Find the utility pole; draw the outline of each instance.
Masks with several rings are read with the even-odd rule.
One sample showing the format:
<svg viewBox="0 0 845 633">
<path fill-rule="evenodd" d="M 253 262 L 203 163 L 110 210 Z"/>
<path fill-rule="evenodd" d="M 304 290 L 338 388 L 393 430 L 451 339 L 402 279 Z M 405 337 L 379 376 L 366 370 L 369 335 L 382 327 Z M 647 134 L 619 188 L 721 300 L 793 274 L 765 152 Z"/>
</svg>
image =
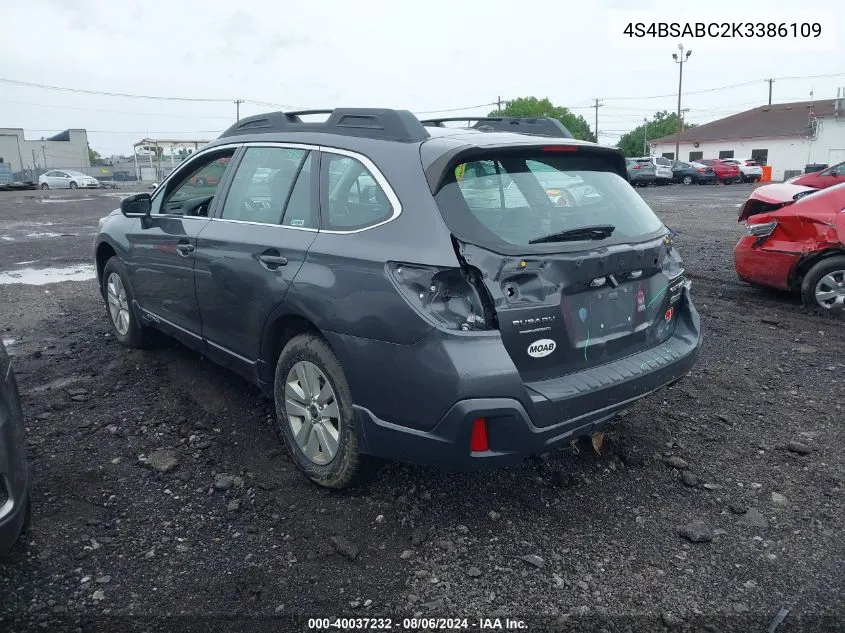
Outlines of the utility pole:
<svg viewBox="0 0 845 633">
<path fill-rule="evenodd" d="M 682 128 L 681 117 L 681 103 L 682 87 L 683 67 L 684 63 L 688 60 L 691 54 L 692 50 L 687 50 L 685 54 L 683 45 L 679 43 L 678 46 L 679 53 L 673 53 L 672 56 L 675 62 L 679 64 L 679 84 L 678 91 L 677 114 L 677 126 L 676 137 L 675 160 L 679 160 L 679 155 L 680 137 Z"/>
<path fill-rule="evenodd" d="M 644 125 L 645 123 L 644 132 L 644 137 L 643 156 L 648 156 L 647 143 L 647 138 L 648 136 L 647 131 L 648 119 L 644 117 Z"/>
<path fill-rule="evenodd" d="M 600 99 L 594 98 L 595 104 L 591 107 L 595 109 L 595 131 L 596 143 L 599 139 L 598 126 L 598 108 L 603 106 Z"/>
<path fill-rule="evenodd" d="M 768 89 L 768 105 L 771 106 L 772 102 L 772 85 L 775 80 L 772 78 L 771 78 L 764 80 L 769 84 Z"/>
<path fill-rule="evenodd" d="M 236 120 L 239 121 L 240 119 L 239 111 L 240 109 L 240 104 L 243 103 L 243 100 L 238 99 L 234 101 L 234 102 L 236 106 Z"/>
<path fill-rule="evenodd" d="M 502 103 L 501 96 L 497 96 L 497 112 L 500 116 L 502 112 Z"/>
</svg>

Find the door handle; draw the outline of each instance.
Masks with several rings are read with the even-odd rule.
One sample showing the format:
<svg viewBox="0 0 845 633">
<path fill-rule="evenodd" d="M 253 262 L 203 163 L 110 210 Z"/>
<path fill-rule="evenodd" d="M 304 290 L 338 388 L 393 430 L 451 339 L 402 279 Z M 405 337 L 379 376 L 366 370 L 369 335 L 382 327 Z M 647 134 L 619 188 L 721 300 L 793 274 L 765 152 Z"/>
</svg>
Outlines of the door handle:
<svg viewBox="0 0 845 633">
<path fill-rule="evenodd" d="M 288 261 L 286 257 L 279 255 L 262 254 L 258 258 L 262 265 L 269 270 L 276 270 L 279 266 L 283 266 L 287 265 Z"/>
<path fill-rule="evenodd" d="M 189 243 L 178 243 L 176 247 L 177 253 L 181 256 L 186 257 L 190 255 L 195 249 L 193 245 Z"/>
</svg>

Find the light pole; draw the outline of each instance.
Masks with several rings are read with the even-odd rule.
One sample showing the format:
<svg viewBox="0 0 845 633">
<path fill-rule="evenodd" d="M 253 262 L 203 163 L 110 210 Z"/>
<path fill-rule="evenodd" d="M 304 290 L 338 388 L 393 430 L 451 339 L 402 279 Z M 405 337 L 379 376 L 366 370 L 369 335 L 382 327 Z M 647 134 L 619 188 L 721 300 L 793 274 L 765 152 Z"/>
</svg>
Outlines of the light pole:
<svg viewBox="0 0 845 633">
<path fill-rule="evenodd" d="M 675 160 L 679 160 L 679 156 L 680 136 L 682 127 L 681 120 L 681 100 L 682 88 L 683 66 L 690 56 L 692 51 L 688 49 L 685 54 L 683 44 L 678 44 L 679 53 L 673 53 L 672 56 L 675 62 L 679 64 L 679 82 L 678 93 L 677 116 L 676 146 L 675 149 Z"/>
<path fill-rule="evenodd" d="M 644 147 L 643 154 L 644 156 L 648 156 L 647 144 L 647 131 L 648 119 L 644 117 Z"/>
</svg>

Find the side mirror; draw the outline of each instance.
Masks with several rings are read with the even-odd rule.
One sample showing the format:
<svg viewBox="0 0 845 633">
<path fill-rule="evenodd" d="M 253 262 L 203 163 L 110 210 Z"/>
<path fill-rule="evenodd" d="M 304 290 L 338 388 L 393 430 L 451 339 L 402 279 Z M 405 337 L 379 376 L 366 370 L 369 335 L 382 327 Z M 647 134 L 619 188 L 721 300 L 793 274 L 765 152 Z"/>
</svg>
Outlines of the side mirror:
<svg viewBox="0 0 845 633">
<path fill-rule="evenodd" d="M 120 208 L 123 215 L 129 218 L 146 217 L 151 213 L 151 198 L 149 194 L 145 193 L 140 193 L 123 199 L 120 204 Z"/>
</svg>

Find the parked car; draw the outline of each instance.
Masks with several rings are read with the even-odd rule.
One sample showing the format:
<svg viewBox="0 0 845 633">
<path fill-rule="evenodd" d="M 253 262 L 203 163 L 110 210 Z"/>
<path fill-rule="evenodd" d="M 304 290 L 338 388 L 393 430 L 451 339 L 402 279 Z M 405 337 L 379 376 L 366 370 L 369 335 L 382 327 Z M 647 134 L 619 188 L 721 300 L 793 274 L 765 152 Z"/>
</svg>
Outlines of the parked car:
<svg viewBox="0 0 845 633">
<path fill-rule="evenodd" d="M 845 162 L 842 162 L 817 172 L 802 175 L 788 179 L 786 182 L 790 184 L 811 187 L 818 189 L 822 189 L 843 183 L 845 183 Z"/>
<path fill-rule="evenodd" d="M 672 167 L 672 161 L 664 157 L 650 156 L 631 159 L 640 164 L 651 163 L 654 169 L 654 184 L 662 185 L 671 183 L 673 179 Z"/>
<path fill-rule="evenodd" d="M 626 161 L 618 150 L 571 138 L 512 133 L 509 119 L 486 119 L 483 129 L 441 128 L 434 120 L 424 125 L 409 112 L 383 109 L 334 109 L 324 123 L 302 122 L 296 113 L 275 113 L 243 119 L 178 167 L 152 192 L 127 197 L 101 224 L 94 244 L 96 271 L 116 340 L 132 348 L 144 345 L 155 327 L 251 380 L 275 400 L 280 433 L 298 467 L 319 485 L 338 488 L 353 482 L 367 455 L 460 469 L 492 468 L 515 462 L 607 427 L 620 409 L 689 373 L 700 350 L 700 324 L 680 257 L 666 227 L 627 182 Z M 551 171 L 584 191 L 562 207 L 547 193 Z M 190 181 L 223 164 L 222 186 L 196 191 Z M 259 167 L 275 170 L 269 184 L 252 180 Z"/>
<path fill-rule="evenodd" d="M 655 183 L 657 178 L 656 173 L 656 165 L 652 162 L 650 158 L 627 158 L 626 163 L 627 172 L 630 183 L 634 186 L 645 186 Z"/>
<path fill-rule="evenodd" d="M 742 182 L 756 182 L 761 180 L 763 172 L 761 164 L 759 162 L 749 159 L 723 159 L 725 163 L 735 164 L 739 167 L 741 175 Z"/>
<path fill-rule="evenodd" d="M 71 189 L 84 188 L 99 188 L 100 184 L 98 180 L 80 172 L 67 170 L 53 170 L 39 176 L 39 185 L 41 189 L 54 189 L 67 188 Z"/>
<path fill-rule="evenodd" d="M 702 159 L 697 162 L 712 168 L 717 182 L 721 182 L 725 184 L 738 183 L 742 181 L 741 172 L 738 165 L 726 162 L 721 159 Z"/>
<path fill-rule="evenodd" d="M 712 167 L 707 166 L 699 163 L 689 163 L 681 161 L 674 161 L 672 165 L 673 181 L 679 183 L 689 185 L 694 183 L 699 184 L 711 184 L 715 181 L 715 177 Z"/>
<path fill-rule="evenodd" d="M 845 212 L 845 183 L 821 190 L 795 184 L 778 183 L 757 188 L 743 206 L 739 216 L 739 222 L 746 222 L 747 235 L 740 239 L 734 250 L 734 261 L 737 274 L 741 280 L 758 285 L 801 292 L 804 304 L 808 307 L 837 311 L 845 314 Z"/>
<path fill-rule="evenodd" d="M 0 341 L 0 554 L 8 551 L 30 524 L 31 509 L 24 426 L 18 389 L 10 358 L 2 341 Z"/>
</svg>

